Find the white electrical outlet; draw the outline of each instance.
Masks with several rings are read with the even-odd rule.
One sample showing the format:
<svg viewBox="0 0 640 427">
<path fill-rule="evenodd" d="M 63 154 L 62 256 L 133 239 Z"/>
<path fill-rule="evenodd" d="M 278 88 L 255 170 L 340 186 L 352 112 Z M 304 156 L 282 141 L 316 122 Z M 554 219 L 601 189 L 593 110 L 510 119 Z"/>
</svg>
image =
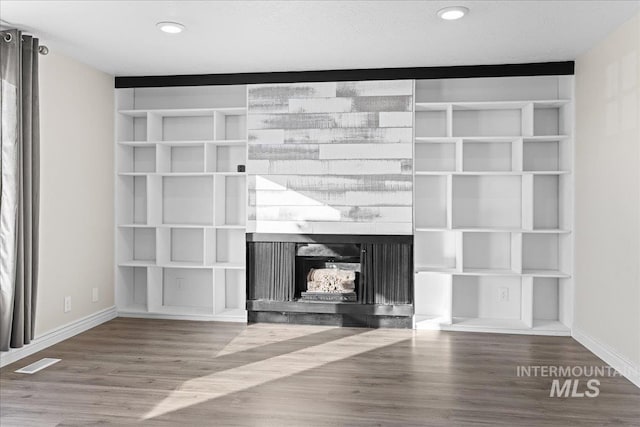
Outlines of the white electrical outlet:
<svg viewBox="0 0 640 427">
<path fill-rule="evenodd" d="M 98 302 L 99 300 L 99 293 L 98 288 L 95 288 L 95 286 L 92 290 L 92 302 Z"/>
<path fill-rule="evenodd" d="M 178 289 L 182 289 L 183 284 L 184 280 L 183 278 L 176 278 L 176 286 Z"/>
<path fill-rule="evenodd" d="M 509 288 L 505 287 L 500 287 L 499 290 L 499 301 L 504 302 L 508 302 L 509 300 Z"/>
<path fill-rule="evenodd" d="M 66 313 L 71 311 L 71 296 L 66 296 L 64 299 L 64 312 Z"/>
</svg>

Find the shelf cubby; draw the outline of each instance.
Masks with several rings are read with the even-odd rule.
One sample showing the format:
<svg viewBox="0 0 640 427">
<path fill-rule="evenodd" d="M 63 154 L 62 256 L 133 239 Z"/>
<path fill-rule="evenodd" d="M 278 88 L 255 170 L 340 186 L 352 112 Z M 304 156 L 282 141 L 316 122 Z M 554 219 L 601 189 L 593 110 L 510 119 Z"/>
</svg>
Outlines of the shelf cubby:
<svg viewBox="0 0 640 427">
<path fill-rule="evenodd" d="M 535 275 L 537 274 L 541 275 L 552 274 L 556 272 L 560 273 L 561 262 L 560 259 L 560 240 L 568 237 L 559 234 L 543 233 L 523 233 L 522 238 L 522 265 L 523 273 Z"/>
<path fill-rule="evenodd" d="M 212 140 L 214 136 L 214 122 L 213 111 L 205 111 L 203 112 L 194 111 L 178 115 L 172 112 L 164 113 L 149 113 L 150 121 L 150 125 L 148 133 L 150 141 L 201 141 Z"/>
<path fill-rule="evenodd" d="M 191 266 L 204 266 L 204 228 L 198 228 L 162 227 L 158 229 L 158 247 L 160 248 L 158 261 L 159 265 L 180 264 Z"/>
<path fill-rule="evenodd" d="M 206 148 L 206 168 L 207 172 L 232 173 L 238 171 L 238 165 L 246 165 L 246 144 L 242 143 L 234 144 L 217 144 L 208 144 Z"/>
<path fill-rule="evenodd" d="M 566 113 L 567 103 L 562 101 L 551 101 L 549 102 L 542 102 L 534 103 L 533 112 L 533 135 L 536 136 L 559 135 L 563 133 L 562 131 L 566 128 Z"/>
<path fill-rule="evenodd" d="M 463 140 L 462 149 L 462 170 L 466 172 L 508 172 L 517 170 L 514 164 L 514 145 L 517 144 L 517 140 L 512 141 L 489 139 L 483 139 Z"/>
<path fill-rule="evenodd" d="M 447 227 L 448 219 L 448 186 L 449 177 L 445 176 L 415 176 L 414 202 L 415 216 L 414 220 L 416 228 L 442 228 Z"/>
<path fill-rule="evenodd" d="M 159 312 L 188 314 L 199 315 L 213 315 L 213 303 L 214 299 L 213 290 L 213 269 L 205 269 L 168 268 L 163 268 L 162 276 L 161 299 L 161 306 L 154 308 Z"/>
<path fill-rule="evenodd" d="M 213 266 L 216 262 L 216 239 L 217 229 L 208 227 L 204 229 L 204 264 L 208 266 Z"/>
<path fill-rule="evenodd" d="M 442 137 L 451 136 L 448 130 L 448 113 L 446 105 L 440 105 L 432 106 L 424 105 L 420 108 L 416 105 L 415 118 L 415 137 Z"/>
<path fill-rule="evenodd" d="M 564 83 L 556 76 L 526 76 L 524 77 L 503 77 L 499 78 L 487 77 L 482 78 L 436 79 L 416 80 L 415 89 L 415 95 L 416 103 L 433 102 L 437 103 L 450 102 L 490 102 L 555 99 L 558 95 L 560 86 Z"/>
<path fill-rule="evenodd" d="M 488 106 L 473 105 L 469 106 L 454 103 L 452 116 L 453 136 L 458 137 L 484 137 L 507 136 L 517 136 L 522 135 L 522 128 L 523 112 L 519 105 L 512 108 L 508 108 Z"/>
<path fill-rule="evenodd" d="M 541 278 L 537 277 L 532 279 L 532 323 L 535 325 L 540 325 L 544 323 L 558 322 L 560 318 L 560 287 L 559 283 L 561 279 L 555 278 Z"/>
<path fill-rule="evenodd" d="M 136 141 L 138 142 L 147 141 L 147 120 L 146 113 L 139 115 L 126 114 L 122 112 L 118 114 L 117 139 L 119 141 Z"/>
<path fill-rule="evenodd" d="M 236 111 L 215 111 L 215 141 L 240 140 L 246 140 L 246 112 L 242 110 Z"/>
<path fill-rule="evenodd" d="M 128 224 L 137 224 L 142 225 L 147 224 L 147 176 L 119 176 L 117 179 L 117 224 L 121 225 Z"/>
<path fill-rule="evenodd" d="M 519 269 L 520 253 L 519 247 L 520 241 L 519 235 L 506 232 L 464 232 L 462 238 L 463 256 L 462 271 L 481 271 L 513 273 L 517 273 Z"/>
<path fill-rule="evenodd" d="M 162 224 L 163 204 L 163 177 L 158 174 L 152 174 L 147 177 L 147 216 L 148 224 L 154 226 L 158 226 Z"/>
<path fill-rule="evenodd" d="M 119 144 L 117 147 L 119 171 L 121 173 L 154 173 L 156 170 L 156 149 L 155 145 L 149 144 L 149 146 L 135 145 L 136 146 Z"/>
<path fill-rule="evenodd" d="M 143 312 L 147 310 L 147 267 L 117 267 L 117 282 L 119 285 L 116 292 L 117 300 L 117 305 L 124 311 L 138 311 Z"/>
<path fill-rule="evenodd" d="M 485 228 L 499 227 L 508 228 L 520 228 L 522 207 L 521 196 L 521 177 L 516 175 L 497 176 L 487 175 L 477 176 L 453 176 L 453 183 L 453 228 L 472 228 L 476 227 Z"/>
<path fill-rule="evenodd" d="M 214 208 L 213 191 L 213 177 L 199 176 L 192 177 L 188 176 L 164 176 L 162 179 L 162 224 L 169 224 L 213 225 L 213 212 Z"/>
<path fill-rule="evenodd" d="M 245 262 L 245 232 L 241 229 L 216 229 L 215 242 L 215 263 L 217 264 L 233 266 L 242 266 Z"/>
<path fill-rule="evenodd" d="M 225 316 L 236 316 L 244 313 L 246 302 L 246 276 L 244 270 L 224 269 L 215 269 L 215 314 Z"/>
<path fill-rule="evenodd" d="M 118 228 L 119 265 L 155 265 L 156 261 L 156 232 L 154 227 L 133 227 L 131 228 Z"/>
<path fill-rule="evenodd" d="M 452 275 L 430 272 L 416 274 L 414 283 L 415 295 L 415 324 L 416 328 L 429 327 L 451 323 L 451 301 L 452 279 Z"/>
<path fill-rule="evenodd" d="M 158 163 L 158 170 L 162 173 L 202 173 L 205 171 L 204 162 L 204 144 L 200 143 L 179 143 L 174 144 L 159 144 L 158 149 L 159 156 Z"/>
<path fill-rule="evenodd" d="M 525 139 L 523 145 L 523 171 L 561 171 L 561 164 L 566 162 L 561 161 L 561 146 L 564 142 L 559 139 L 558 140 L 538 141 Z"/>
<path fill-rule="evenodd" d="M 216 177 L 215 188 L 216 198 L 224 203 L 216 203 L 215 216 L 215 222 L 216 226 L 239 226 L 245 224 L 247 199 L 246 190 L 246 176 L 229 176 L 221 175 Z"/>
<path fill-rule="evenodd" d="M 456 143 L 455 142 L 440 142 L 418 143 L 415 146 L 414 156 L 415 172 L 441 171 L 446 171 L 451 172 L 456 170 Z"/>
<path fill-rule="evenodd" d="M 521 279 L 517 276 L 454 276 L 452 294 L 452 314 L 454 323 L 463 323 L 469 319 L 487 319 L 504 320 L 515 322 L 521 322 Z"/>
<path fill-rule="evenodd" d="M 560 213 L 559 182 L 561 177 L 552 175 L 540 175 L 533 177 L 533 229 L 558 229 L 560 225 L 559 217 Z"/>
<path fill-rule="evenodd" d="M 426 270 L 455 270 L 457 266 L 457 259 L 461 244 L 459 240 L 459 233 L 450 231 L 416 231 L 414 235 L 414 241 L 415 267 L 417 271 Z"/>
<path fill-rule="evenodd" d="M 156 110 L 160 109 L 169 110 L 182 110 L 242 107 L 246 106 L 246 85 L 219 85 L 217 86 L 195 86 L 161 87 L 135 88 L 132 101 L 129 105 L 123 108 L 132 108 L 134 104 L 136 109 Z M 127 90 L 118 90 L 121 93 Z"/>
</svg>

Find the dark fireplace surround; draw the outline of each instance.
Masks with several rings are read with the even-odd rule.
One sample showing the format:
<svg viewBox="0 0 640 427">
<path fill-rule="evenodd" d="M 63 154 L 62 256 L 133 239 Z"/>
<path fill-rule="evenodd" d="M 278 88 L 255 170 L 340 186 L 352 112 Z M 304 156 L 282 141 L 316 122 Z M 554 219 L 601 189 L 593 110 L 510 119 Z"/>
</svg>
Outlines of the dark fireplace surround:
<svg viewBox="0 0 640 427">
<path fill-rule="evenodd" d="M 413 305 L 413 235 L 383 235 L 277 234 L 253 233 L 247 235 L 247 306 L 249 322 L 312 324 L 343 326 L 411 328 L 414 310 Z M 301 298 L 303 292 L 307 290 L 307 274 L 311 268 L 324 268 L 335 265 L 356 271 L 355 289 L 356 302 L 326 301 L 306 301 Z"/>
</svg>

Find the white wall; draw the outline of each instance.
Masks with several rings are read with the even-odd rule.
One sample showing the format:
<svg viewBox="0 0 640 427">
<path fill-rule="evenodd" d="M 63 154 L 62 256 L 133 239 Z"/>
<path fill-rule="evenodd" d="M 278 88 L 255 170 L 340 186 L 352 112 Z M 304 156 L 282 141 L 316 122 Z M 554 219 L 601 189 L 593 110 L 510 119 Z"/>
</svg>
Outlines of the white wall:
<svg viewBox="0 0 640 427">
<path fill-rule="evenodd" d="M 53 329 L 114 305 L 113 272 L 113 152 L 114 78 L 52 50 L 49 55 L 40 57 L 41 169 L 41 212 L 40 272 L 36 318 L 36 338 Z M 64 296 L 72 297 L 72 311 L 63 313 Z M 92 304 L 92 290 L 96 286 L 99 290 L 99 301 Z"/>
<path fill-rule="evenodd" d="M 600 348 L 640 369 L 640 40 L 640 15 L 636 15 L 588 51 L 578 57 L 576 63 L 576 198 L 575 333 L 590 338 Z"/>
</svg>

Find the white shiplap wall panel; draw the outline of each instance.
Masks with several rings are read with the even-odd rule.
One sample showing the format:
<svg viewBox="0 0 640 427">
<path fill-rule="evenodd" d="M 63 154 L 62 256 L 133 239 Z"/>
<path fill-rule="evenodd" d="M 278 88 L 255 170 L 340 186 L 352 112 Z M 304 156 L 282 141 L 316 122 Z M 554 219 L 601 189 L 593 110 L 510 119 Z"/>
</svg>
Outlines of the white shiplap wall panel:
<svg viewBox="0 0 640 427">
<path fill-rule="evenodd" d="M 289 189 L 297 191 L 324 191 L 332 193 L 339 193 L 347 191 L 382 191 L 388 193 L 392 193 L 400 191 L 412 192 L 413 177 L 407 174 L 395 175 L 338 175 L 328 176 L 324 175 L 320 176 L 308 175 L 303 176 L 285 175 L 276 175 L 273 174 L 257 176 L 252 174 L 249 178 L 249 190 L 284 190 Z"/>
<path fill-rule="evenodd" d="M 260 190 L 249 192 L 249 200 L 250 206 L 279 206 L 283 205 L 294 206 L 318 206 L 322 205 L 337 206 L 412 206 L 412 191 L 406 191 L 389 192 L 381 191 L 344 191 L 334 192 L 318 190 L 316 191 L 307 191 L 291 190 L 277 191 Z"/>
<path fill-rule="evenodd" d="M 247 166 L 249 193 L 248 232 L 360 234 L 412 234 L 412 125 L 413 81 L 367 81 L 360 82 L 270 84 L 249 86 L 248 105 L 248 157 Z"/>
<path fill-rule="evenodd" d="M 335 128 L 313 129 L 254 129 L 248 131 L 249 141 L 256 144 L 297 143 L 318 144 L 366 143 L 412 143 L 412 128 Z"/>
<path fill-rule="evenodd" d="M 374 221 L 391 222 L 401 221 L 406 218 L 407 212 L 411 214 L 411 207 L 383 207 L 337 206 L 322 205 L 313 207 L 305 206 L 253 206 L 249 208 L 248 218 L 257 221 L 263 220 L 270 221 L 286 220 L 297 221 L 327 221 L 350 222 L 370 222 Z"/>
<path fill-rule="evenodd" d="M 368 159 L 404 159 L 411 158 L 413 148 L 411 143 L 397 143 L 395 144 L 326 144 L 318 146 L 319 152 L 319 157 L 321 160 L 334 159 L 362 159 L 364 155 Z"/>
<path fill-rule="evenodd" d="M 261 144 L 283 144 L 285 139 L 285 129 L 265 129 L 263 130 L 253 130 L 249 131 L 248 136 L 250 143 Z"/>
</svg>

